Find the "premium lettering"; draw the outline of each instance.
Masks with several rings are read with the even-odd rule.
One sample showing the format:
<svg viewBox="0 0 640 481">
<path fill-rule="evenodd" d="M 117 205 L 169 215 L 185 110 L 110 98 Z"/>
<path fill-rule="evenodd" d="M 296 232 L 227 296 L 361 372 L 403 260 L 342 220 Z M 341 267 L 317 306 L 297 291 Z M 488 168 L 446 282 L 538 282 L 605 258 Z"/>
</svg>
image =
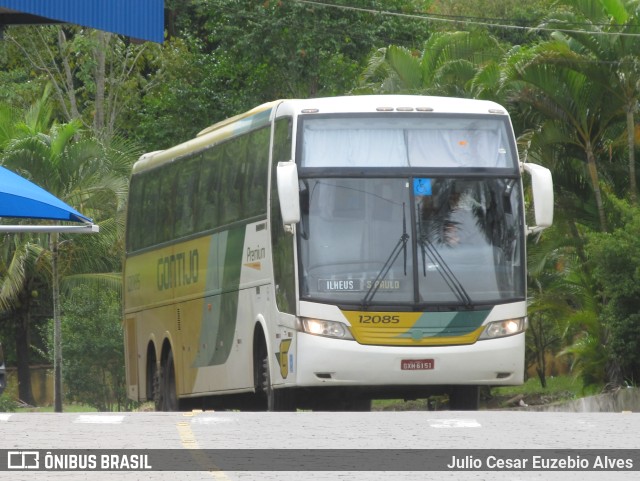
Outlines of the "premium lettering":
<svg viewBox="0 0 640 481">
<path fill-rule="evenodd" d="M 246 262 L 253 262 L 261 260 L 265 258 L 266 258 L 266 249 L 263 247 L 258 246 L 256 249 L 247 248 L 246 258 Z"/>
</svg>

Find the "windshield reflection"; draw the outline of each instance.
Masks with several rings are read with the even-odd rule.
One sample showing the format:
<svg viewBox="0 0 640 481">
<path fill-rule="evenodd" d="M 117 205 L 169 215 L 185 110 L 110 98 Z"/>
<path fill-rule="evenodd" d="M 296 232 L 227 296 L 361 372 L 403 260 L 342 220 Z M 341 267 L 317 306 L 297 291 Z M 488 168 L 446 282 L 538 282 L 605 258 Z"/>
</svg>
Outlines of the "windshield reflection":
<svg viewBox="0 0 640 481">
<path fill-rule="evenodd" d="M 363 308 L 371 306 L 440 304 L 466 306 L 503 300 L 524 298 L 524 282 L 521 215 L 519 211 L 520 184 L 514 179 L 497 178 L 483 179 L 420 178 L 391 179 L 350 178 L 314 178 L 302 180 L 301 188 L 302 221 L 299 230 L 299 248 L 302 299 L 341 304 L 355 304 Z"/>
<path fill-rule="evenodd" d="M 423 179 L 430 182 L 431 190 L 424 195 L 415 195 L 416 227 L 421 270 L 419 286 L 420 302 L 458 302 L 468 304 L 520 297 L 524 295 L 524 288 L 519 236 L 521 229 L 519 212 L 514 212 L 518 203 L 513 181 L 509 179 L 466 180 L 462 179 Z"/>
</svg>

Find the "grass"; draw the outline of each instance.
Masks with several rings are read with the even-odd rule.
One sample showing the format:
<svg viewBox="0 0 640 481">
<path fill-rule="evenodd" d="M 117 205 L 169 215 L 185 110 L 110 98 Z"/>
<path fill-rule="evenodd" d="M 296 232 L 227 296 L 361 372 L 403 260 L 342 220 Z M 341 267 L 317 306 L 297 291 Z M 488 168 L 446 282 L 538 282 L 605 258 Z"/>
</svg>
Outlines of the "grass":
<svg viewBox="0 0 640 481">
<path fill-rule="evenodd" d="M 7 396 L 5 394 L 4 396 L 0 396 L 0 412 L 14 412 L 17 408 L 17 403 Z"/>
<path fill-rule="evenodd" d="M 515 386 L 495 387 L 481 391 L 481 409 L 492 409 L 512 406 L 517 404 L 521 398 L 525 404 L 532 405 L 547 404 L 557 402 L 566 401 L 582 397 L 584 394 L 581 381 L 567 375 L 547 378 L 547 388 L 542 387 L 537 377 L 529 378 L 523 385 Z M 372 409 L 376 411 L 438 410 L 447 406 L 448 401 L 447 396 L 433 396 L 427 399 L 420 399 L 407 401 L 401 400 L 377 400 L 373 402 Z"/>
<path fill-rule="evenodd" d="M 420 411 L 439 410 L 442 406 L 448 402 L 447 396 L 434 396 L 424 399 L 409 400 L 405 401 L 401 399 L 396 399 L 374 400 L 372 404 L 372 411 Z"/>
<path fill-rule="evenodd" d="M 570 375 L 560 376 L 548 377 L 546 380 L 547 386 L 543 388 L 538 377 L 529 378 L 523 385 L 517 386 L 512 386 L 496 387 L 491 389 L 490 397 L 487 401 L 487 407 L 492 408 L 506 407 L 513 406 L 521 401 L 529 405 L 541 405 L 571 400 L 579 398 L 585 395 L 581 381 Z"/>
<path fill-rule="evenodd" d="M 70 403 L 72 404 L 63 404 L 62 409 L 63 413 L 76 413 L 93 412 L 97 412 L 96 408 L 85 404 Z M 43 406 L 39 407 L 31 407 L 19 408 L 15 411 L 20 412 L 36 412 L 40 413 L 47 412 L 54 412 L 54 406 Z"/>
<path fill-rule="evenodd" d="M 530 377 L 523 385 L 517 386 L 512 386 L 498 387 L 491 390 L 492 394 L 507 395 L 515 396 L 519 394 L 526 395 L 534 395 L 566 392 L 571 393 L 573 398 L 581 397 L 582 393 L 582 383 L 573 376 L 565 375 L 561 376 L 547 377 L 547 388 L 543 388 L 538 377 Z"/>
<path fill-rule="evenodd" d="M 43 412 L 54 412 L 54 405 L 44 406 L 31 406 L 25 405 L 17 401 L 17 397 L 11 393 L 7 392 L 0 396 L 0 412 L 36 413 Z M 89 405 L 81 403 L 63 403 L 63 412 L 79 413 L 86 412 L 96 412 L 97 410 L 93 407 Z"/>
</svg>

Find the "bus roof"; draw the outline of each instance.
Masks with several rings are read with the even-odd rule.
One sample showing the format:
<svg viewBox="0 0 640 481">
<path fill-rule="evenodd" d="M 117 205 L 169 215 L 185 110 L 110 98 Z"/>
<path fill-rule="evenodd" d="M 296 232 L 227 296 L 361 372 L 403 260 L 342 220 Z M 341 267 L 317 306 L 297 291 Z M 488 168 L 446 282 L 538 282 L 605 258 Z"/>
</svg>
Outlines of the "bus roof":
<svg viewBox="0 0 640 481">
<path fill-rule="evenodd" d="M 481 114 L 507 114 L 506 109 L 500 105 L 491 101 L 459 98 L 410 95 L 364 95 L 360 96 L 352 96 L 317 98 L 298 100 L 282 100 L 283 106 L 278 108 L 290 107 L 297 113 L 344 113 L 351 112 L 355 113 L 386 112 L 392 111 L 403 112 L 409 112 L 413 111 L 424 112 Z"/>
<path fill-rule="evenodd" d="M 267 125 L 275 108 L 280 112 L 290 115 L 313 113 L 364 113 L 387 112 L 426 112 L 460 114 L 488 114 L 507 115 L 506 109 L 493 101 L 459 98 L 411 95 L 362 95 L 304 99 L 278 100 L 266 103 L 246 112 L 219 122 L 201 131 L 192 139 L 168 149 L 144 154 L 133 166 L 133 174 L 164 164 L 189 153 L 200 150 L 246 131 Z"/>
<path fill-rule="evenodd" d="M 272 110 L 280 101 L 273 101 L 259 106 L 251 110 L 219 122 L 199 132 L 195 138 L 167 149 L 143 154 L 133 167 L 133 174 L 157 167 L 189 153 L 203 149 L 210 145 L 215 144 L 246 131 L 268 125 Z"/>
</svg>

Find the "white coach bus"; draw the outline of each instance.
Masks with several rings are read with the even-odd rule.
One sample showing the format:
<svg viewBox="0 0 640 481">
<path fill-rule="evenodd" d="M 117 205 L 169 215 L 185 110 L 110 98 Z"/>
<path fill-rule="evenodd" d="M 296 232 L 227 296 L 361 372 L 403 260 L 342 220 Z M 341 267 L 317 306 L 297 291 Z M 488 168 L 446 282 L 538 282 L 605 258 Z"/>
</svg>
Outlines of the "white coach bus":
<svg viewBox="0 0 640 481">
<path fill-rule="evenodd" d="M 553 198 L 551 175 L 545 167 L 519 162 L 512 125 L 504 107 L 488 101 L 436 97 L 388 95 L 274 101 L 205 129 L 195 138 L 167 150 L 146 154 L 133 166 L 127 220 L 124 317 L 128 397 L 134 400 L 154 400 L 158 409 L 169 410 L 198 407 L 285 410 L 300 408 L 322 410 L 368 410 L 372 399 L 425 397 L 437 393 L 448 394 L 451 409 L 477 409 L 480 386 L 513 385 L 523 383 L 526 321 L 526 235 L 552 224 Z M 535 225 L 526 226 L 522 172 L 530 173 Z"/>
</svg>

